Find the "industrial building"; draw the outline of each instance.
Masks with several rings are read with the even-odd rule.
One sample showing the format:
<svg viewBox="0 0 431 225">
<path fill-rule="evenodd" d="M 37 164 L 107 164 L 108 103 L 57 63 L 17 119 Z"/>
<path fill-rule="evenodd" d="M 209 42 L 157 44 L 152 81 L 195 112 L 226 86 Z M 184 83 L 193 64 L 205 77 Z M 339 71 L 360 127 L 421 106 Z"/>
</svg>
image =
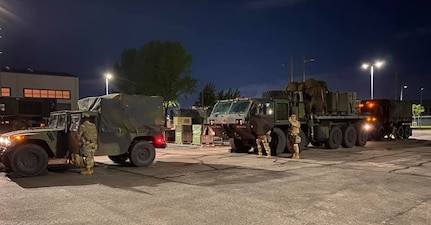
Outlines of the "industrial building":
<svg viewBox="0 0 431 225">
<path fill-rule="evenodd" d="M 79 97 L 79 78 L 71 74 L 32 70 L 34 69 L 18 70 L 12 69 L 9 67 L 5 67 L 0 69 L 0 78 L 1 96 L 6 96 L 24 98 L 38 98 L 57 99 L 57 110 L 65 110 L 67 109 L 76 110 Z"/>
</svg>

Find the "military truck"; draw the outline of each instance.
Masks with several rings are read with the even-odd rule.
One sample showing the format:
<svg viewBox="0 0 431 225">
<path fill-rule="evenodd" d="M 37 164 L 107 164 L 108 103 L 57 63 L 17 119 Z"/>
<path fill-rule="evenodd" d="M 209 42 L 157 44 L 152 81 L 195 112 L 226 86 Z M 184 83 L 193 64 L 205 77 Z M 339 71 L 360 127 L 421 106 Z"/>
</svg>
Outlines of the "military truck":
<svg viewBox="0 0 431 225">
<path fill-rule="evenodd" d="M 155 160 L 155 147 L 166 147 L 163 132 L 164 118 L 163 114 L 162 97 L 155 96 L 153 97 L 137 95 L 111 94 L 106 96 L 84 98 L 78 101 L 79 111 L 57 111 L 50 114 L 48 125 L 43 128 L 36 128 L 9 132 L 0 136 L 0 161 L 9 168 L 22 176 L 35 176 L 44 172 L 50 166 L 68 165 L 71 154 L 77 147 L 78 143 L 71 138 L 72 133 L 79 123 L 84 113 L 88 114 L 96 125 L 98 132 L 98 149 L 95 155 L 107 155 L 113 162 L 122 163 L 129 159 L 131 164 L 135 166 L 148 166 Z"/>
<path fill-rule="evenodd" d="M 336 149 L 341 145 L 347 148 L 355 146 L 364 146 L 369 138 L 366 129 L 366 116 L 360 114 L 359 103 L 356 99 L 356 94 L 352 92 L 327 92 L 326 83 L 310 79 L 302 83 L 290 82 L 285 90 L 263 92 L 262 98 L 242 98 L 217 101 L 208 119 L 207 124 L 214 132 L 216 136 L 230 138 L 233 152 L 248 152 L 251 148 L 256 146 L 256 134 L 257 126 L 263 126 L 270 130 L 270 138 L 271 155 L 279 155 L 287 150 L 291 151 L 288 142 L 288 132 L 290 127 L 289 118 L 291 114 L 296 114 L 301 124 L 300 136 L 301 136 L 300 150 L 305 149 L 310 143 L 315 146 L 323 145 L 330 149 Z"/>
<path fill-rule="evenodd" d="M 381 140 L 385 138 L 402 139 L 409 138 L 412 134 L 411 128 L 413 115 L 412 110 L 412 106 L 411 102 L 405 101 L 385 99 L 374 99 L 370 100 L 362 100 L 360 106 L 362 114 L 368 116 L 368 121 L 371 127 L 370 132 L 370 139 L 377 140 Z"/>
<path fill-rule="evenodd" d="M 57 103 L 56 99 L 28 98 L 8 97 L 0 97 L 0 133 L 4 133 L 10 131 L 26 128 L 40 126 L 40 124 L 44 122 L 44 118 L 48 118 L 51 112 L 57 110 Z"/>
</svg>

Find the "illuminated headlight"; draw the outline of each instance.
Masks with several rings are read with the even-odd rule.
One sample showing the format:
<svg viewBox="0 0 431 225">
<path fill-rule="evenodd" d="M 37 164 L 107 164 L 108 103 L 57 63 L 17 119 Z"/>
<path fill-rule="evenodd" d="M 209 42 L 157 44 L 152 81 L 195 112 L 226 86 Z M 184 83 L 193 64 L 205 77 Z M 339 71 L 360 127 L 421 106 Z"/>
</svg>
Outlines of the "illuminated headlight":
<svg viewBox="0 0 431 225">
<path fill-rule="evenodd" d="M 367 131 L 371 130 L 372 128 L 372 126 L 370 124 L 366 123 L 363 125 L 363 129 Z"/>
<path fill-rule="evenodd" d="M 215 121 L 213 120 L 208 121 L 210 122 L 210 125 L 215 125 Z"/>
<path fill-rule="evenodd" d="M 9 145 L 10 143 L 10 141 L 8 137 L 0 137 L 0 144 L 3 145 Z"/>
<path fill-rule="evenodd" d="M 243 125 L 243 120 L 241 119 L 236 119 L 236 123 L 240 125 Z"/>
</svg>

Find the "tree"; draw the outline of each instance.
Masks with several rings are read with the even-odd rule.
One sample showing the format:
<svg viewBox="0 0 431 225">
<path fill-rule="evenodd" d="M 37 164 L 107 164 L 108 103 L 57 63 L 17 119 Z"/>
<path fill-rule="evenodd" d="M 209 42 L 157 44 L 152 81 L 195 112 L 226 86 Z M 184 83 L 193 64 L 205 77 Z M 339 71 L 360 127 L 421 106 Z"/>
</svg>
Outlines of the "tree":
<svg viewBox="0 0 431 225">
<path fill-rule="evenodd" d="M 419 104 L 412 104 L 412 111 L 415 124 L 416 122 L 417 124 L 416 119 L 419 116 L 425 111 L 424 106 L 423 106 Z"/>
<path fill-rule="evenodd" d="M 207 106 L 213 106 L 216 102 L 217 100 L 216 95 L 216 91 L 215 86 L 213 83 L 209 83 L 205 85 L 203 89 L 199 94 L 197 101 L 195 103 L 196 106 L 204 107 Z"/>
<path fill-rule="evenodd" d="M 197 80 L 192 78 L 190 68 L 192 60 L 192 56 L 186 52 L 185 48 L 179 42 L 171 42 L 151 41 L 139 49 L 132 48 L 123 51 L 120 62 L 114 66 L 115 78 L 118 90 L 123 93 L 131 94 L 156 95 L 163 97 L 165 110 L 169 107 L 178 105 L 178 98 L 181 96 L 187 97 L 195 92 Z"/>
<path fill-rule="evenodd" d="M 228 99 L 239 98 L 240 96 L 240 92 L 237 88 L 234 92 L 230 87 L 226 92 L 225 94 L 224 90 L 222 90 L 217 93 L 217 99 L 220 100 Z"/>
</svg>

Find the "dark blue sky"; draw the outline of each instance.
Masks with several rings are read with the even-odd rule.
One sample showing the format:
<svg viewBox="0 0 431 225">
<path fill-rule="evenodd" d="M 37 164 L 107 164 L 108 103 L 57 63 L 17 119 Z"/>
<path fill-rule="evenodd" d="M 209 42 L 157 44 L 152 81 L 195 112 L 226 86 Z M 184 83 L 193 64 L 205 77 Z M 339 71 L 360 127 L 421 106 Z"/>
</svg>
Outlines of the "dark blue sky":
<svg viewBox="0 0 431 225">
<path fill-rule="evenodd" d="M 424 86 L 423 99 L 431 99 L 431 70 L 429 65 L 431 61 L 431 2 L 414 0 L 407 1 L 387 0 L 215 0 L 210 1 L 198 0 L 160 0 L 156 1 L 130 0 L 0 0 L 0 20 L 1 32 L 0 48 L 3 52 L 0 64 L 22 69 L 29 67 L 38 70 L 65 72 L 80 76 L 80 97 L 104 94 L 104 82 L 103 73 L 111 69 L 113 64 L 118 61 L 123 50 L 127 48 L 140 47 L 151 40 L 180 41 L 193 57 L 192 69 L 194 78 L 199 79 L 199 86 L 212 81 L 218 90 L 229 88 L 239 88 L 243 96 L 258 97 L 262 91 L 270 89 L 284 89 L 289 79 L 289 69 L 280 65 L 291 57 L 295 59 L 295 81 L 301 80 L 301 55 L 315 58 L 315 62 L 307 64 L 307 77 L 327 81 L 330 91 L 356 91 L 360 99 L 370 98 L 370 73 L 360 68 L 362 62 L 380 59 L 387 61 L 385 67 L 375 72 L 374 81 L 374 98 L 395 98 L 402 84 L 408 85 L 408 89 L 404 91 L 404 99 L 420 99 L 420 88 Z M 183 106 L 188 106 L 196 100 L 195 95 L 186 100 L 182 100 Z"/>
</svg>

